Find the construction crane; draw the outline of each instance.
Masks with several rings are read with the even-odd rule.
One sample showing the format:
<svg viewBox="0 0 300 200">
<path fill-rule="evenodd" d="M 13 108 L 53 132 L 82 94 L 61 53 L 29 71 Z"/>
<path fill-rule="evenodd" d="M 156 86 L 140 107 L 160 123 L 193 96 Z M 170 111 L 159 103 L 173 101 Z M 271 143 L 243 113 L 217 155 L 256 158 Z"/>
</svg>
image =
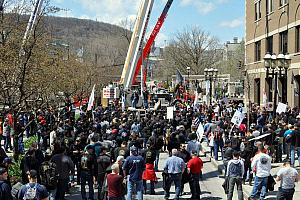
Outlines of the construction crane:
<svg viewBox="0 0 300 200">
<path fill-rule="evenodd" d="M 147 27 L 153 6 L 154 0 L 142 0 L 136 20 L 131 40 L 127 54 L 126 58 L 125 63 L 120 81 L 123 85 L 125 89 L 130 89 L 132 82 L 133 75 L 135 71 L 137 62 L 138 61 L 138 57 L 141 50 Z"/>
<path fill-rule="evenodd" d="M 151 48 L 162 26 L 167 16 L 167 14 L 173 2 L 173 0 L 168 0 L 164 9 L 153 30 L 144 48 L 143 53 L 139 58 L 133 78 L 132 83 L 134 83 L 141 69 L 142 64 L 144 59 L 147 58 L 151 50 Z M 145 84 L 147 77 L 147 70 L 145 70 L 144 73 L 142 71 L 143 77 L 141 78 L 145 79 L 140 81 L 143 81 Z"/>
<path fill-rule="evenodd" d="M 143 0 L 141 4 L 140 8 L 133 32 L 125 63 L 122 74 L 120 82 L 124 87 L 126 89 L 130 89 L 131 85 L 135 82 L 137 76 L 141 68 L 143 62 L 148 56 L 150 52 L 152 46 L 166 18 L 168 12 L 174 0 L 168 0 L 165 7 L 154 28 L 144 48 L 142 48 L 143 41 L 147 27 L 153 5 L 154 1 L 152 0 Z M 144 74 L 144 80 L 146 80 L 146 74 Z M 143 73 L 141 78 L 143 79 Z"/>
</svg>

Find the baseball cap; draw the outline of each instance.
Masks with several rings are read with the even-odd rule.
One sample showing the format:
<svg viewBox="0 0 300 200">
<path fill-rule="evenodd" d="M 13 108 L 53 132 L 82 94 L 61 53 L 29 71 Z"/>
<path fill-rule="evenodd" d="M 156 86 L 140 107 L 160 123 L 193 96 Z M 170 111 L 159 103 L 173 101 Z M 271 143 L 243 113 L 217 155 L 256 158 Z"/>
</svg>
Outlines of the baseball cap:
<svg viewBox="0 0 300 200">
<path fill-rule="evenodd" d="M 130 151 L 133 152 L 137 152 L 137 148 L 135 146 L 131 146 L 133 147 L 130 147 Z"/>
<path fill-rule="evenodd" d="M 29 175 L 31 178 L 36 179 L 37 177 L 37 171 L 35 170 L 30 170 L 28 174 L 26 175 Z"/>
</svg>

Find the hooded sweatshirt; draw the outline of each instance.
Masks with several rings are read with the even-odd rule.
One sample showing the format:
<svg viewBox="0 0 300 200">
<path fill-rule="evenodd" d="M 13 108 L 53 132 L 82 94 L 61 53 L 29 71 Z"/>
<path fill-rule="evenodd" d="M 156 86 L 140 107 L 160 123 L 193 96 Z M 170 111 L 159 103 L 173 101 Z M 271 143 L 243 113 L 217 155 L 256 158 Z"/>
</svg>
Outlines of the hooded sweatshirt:
<svg viewBox="0 0 300 200">
<path fill-rule="evenodd" d="M 258 153 L 258 154 L 254 156 L 251 166 L 253 170 L 254 171 L 256 172 L 256 176 L 261 178 L 266 177 L 268 177 L 270 175 L 271 167 L 271 157 L 268 155 L 264 153 Z"/>
<path fill-rule="evenodd" d="M 227 173 L 226 173 L 228 177 L 238 177 L 242 178 L 244 173 L 244 162 L 242 160 L 238 159 L 233 159 L 229 161 L 227 167 L 228 165 L 227 169 Z"/>
</svg>

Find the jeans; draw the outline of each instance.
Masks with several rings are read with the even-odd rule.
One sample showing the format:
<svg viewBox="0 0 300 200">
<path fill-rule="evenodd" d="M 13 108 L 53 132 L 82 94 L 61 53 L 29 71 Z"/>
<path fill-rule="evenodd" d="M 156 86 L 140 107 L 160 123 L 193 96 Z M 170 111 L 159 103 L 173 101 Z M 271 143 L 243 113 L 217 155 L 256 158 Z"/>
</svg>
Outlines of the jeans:
<svg viewBox="0 0 300 200">
<path fill-rule="evenodd" d="M 251 198 L 254 198 L 257 194 L 258 193 L 260 188 L 261 188 L 260 199 L 263 200 L 264 200 L 265 194 L 266 194 L 268 179 L 268 177 L 258 177 L 256 176 L 254 180 L 254 184 L 253 189 L 250 195 Z"/>
<path fill-rule="evenodd" d="M 300 164 L 300 147 L 296 147 L 291 145 L 290 148 L 291 165 L 294 166 L 295 162 L 295 153 L 297 153 L 298 160 L 299 166 Z"/>
<path fill-rule="evenodd" d="M 222 151 L 223 147 L 223 146 L 220 145 L 215 142 L 214 143 L 214 156 L 215 160 L 218 160 L 218 155 L 219 149 L 221 149 L 221 153 L 222 159 L 223 161 L 224 157 L 223 150 Z"/>
<path fill-rule="evenodd" d="M 132 100 L 132 107 L 135 108 L 136 108 L 136 106 L 137 104 L 135 100 Z"/>
<path fill-rule="evenodd" d="M 235 183 L 237 186 L 238 196 L 238 200 L 242 200 L 244 199 L 243 195 L 242 184 L 242 178 L 238 177 L 229 177 L 229 192 L 227 196 L 227 200 L 232 200 L 233 196 L 234 189 Z"/>
<path fill-rule="evenodd" d="M 9 147 L 11 151 L 12 149 L 11 139 L 10 136 L 3 136 L 4 138 L 4 148 L 6 152 L 8 149 Z"/>
<path fill-rule="evenodd" d="M 218 144 L 214 143 L 214 156 L 215 160 L 218 160 L 218 156 L 219 146 Z"/>
<path fill-rule="evenodd" d="M 150 181 L 150 194 L 154 194 L 155 192 L 154 187 L 155 189 L 155 182 L 154 181 Z M 145 193 L 146 193 L 147 189 L 147 181 L 145 180 L 143 180 L 143 185 Z"/>
<path fill-rule="evenodd" d="M 165 193 L 165 198 L 169 198 L 170 194 L 169 190 L 170 190 L 172 182 L 174 181 L 175 187 L 175 196 L 174 200 L 178 200 L 179 198 L 179 197 L 181 190 L 181 184 L 182 174 L 180 173 L 178 174 L 170 174 L 170 175 L 167 181 L 166 180 Z"/>
<path fill-rule="evenodd" d="M 199 180 L 200 174 L 191 174 L 191 180 L 189 182 L 191 192 L 192 196 L 191 199 L 195 199 L 200 200 L 201 191 L 200 188 Z"/>
<path fill-rule="evenodd" d="M 64 197 L 66 192 L 68 188 L 68 185 L 69 179 L 59 179 L 58 182 L 57 186 L 56 197 L 55 199 L 58 200 L 64 200 Z"/>
<path fill-rule="evenodd" d="M 133 200 L 133 190 L 134 186 L 136 186 L 136 190 L 138 198 L 138 200 L 143 200 L 143 182 L 142 180 L 134 182 L 129 180 L 128 179 L 127 186 L 127 200 Z"/>
<path fill-rule="evenodd" d="M 81 171 L 81 195 L 83 200 L 87 199 L 86 196 L 86 191 L 85 186 L 86 188 L 86 182 L 88 183 L 89 191 L 89 199 L 92 200 L 94 199 L 94 194 L 93 181 L 93 177 L 89 172 L 85 171 Z"/>
<path fill-rule="evenodd" d="M 159 160 L 160 150 L 155 150 L 156 155 L 156 159 L 154 165 L 155 163 L 155 167 L 154 167 L 156 172 L 157 170 L 158 172 L 158 164 Z"/>
<path fill-rule="evenodd" d="M 279 188 L 278 192 L 277 193 L 277 198 L 275 199 L 280 200 L 292 200 L 293 198 L 293 194 L 294 196 L 295 189 L 285 189 Z"/>
</svg>

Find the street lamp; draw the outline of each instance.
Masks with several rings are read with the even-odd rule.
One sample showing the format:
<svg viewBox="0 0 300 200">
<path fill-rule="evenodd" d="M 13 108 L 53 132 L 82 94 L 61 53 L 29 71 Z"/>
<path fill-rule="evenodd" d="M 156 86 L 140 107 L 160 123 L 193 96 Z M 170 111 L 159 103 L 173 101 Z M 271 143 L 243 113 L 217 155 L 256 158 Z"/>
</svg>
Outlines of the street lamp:
<svg viewBox="0 0 300 200">
<path fill-rule="evenodd" d="M 205 68 L 204 70 L 205 80 L 208 81 L 209 81 L 210 85 L 209 92 L 210 106 L 212 103 L 212 82 L 215 80 L 217 80 L 218 73 L 218 69 L 214 68 L 208 68 L 210 69 Z"/>
<path fill-rule="evenodd" d="M 278 90 L 277 86 L 279 77 L 284 79 L 284 83 L 282 84 L 287 84 L 287 71 L 290 66 L 291 60 L 290 56 L 287 54 L 285 55 L 281 53 L 277 56 L 276 55 L 276 54 L 271 55 L 268 51 L 264 57 L 264 63 L 266 70 L 266 78 L 271 80 L 274 79 L 274 88 L 273 107 L 273 117 L 277 116 L 276 115 L 277 99 L 278 94 Z M 281 95 L 285 97 L 286 99 L 285 95 Z"/>
</svg>

